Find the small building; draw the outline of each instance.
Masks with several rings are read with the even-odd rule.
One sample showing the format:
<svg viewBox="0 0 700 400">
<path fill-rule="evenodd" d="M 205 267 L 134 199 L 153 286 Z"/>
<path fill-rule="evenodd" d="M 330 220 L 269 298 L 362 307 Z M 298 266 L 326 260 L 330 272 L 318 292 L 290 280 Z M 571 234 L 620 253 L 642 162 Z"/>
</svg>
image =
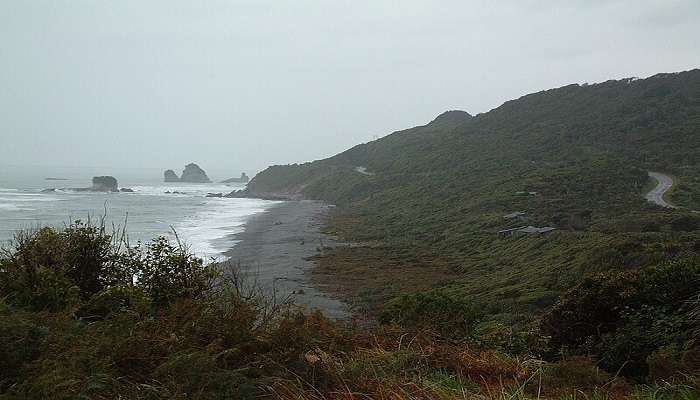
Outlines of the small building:
<svg viewBox="0 0 700 400">
<path fill-rule="evenodd" d="M 549 227 L 540 227 L 528 226 L 518 231 L 520 232 L 528 234 L 542 234 L 550 232 L 556 229 L 557 228 Z"/>
</svg>

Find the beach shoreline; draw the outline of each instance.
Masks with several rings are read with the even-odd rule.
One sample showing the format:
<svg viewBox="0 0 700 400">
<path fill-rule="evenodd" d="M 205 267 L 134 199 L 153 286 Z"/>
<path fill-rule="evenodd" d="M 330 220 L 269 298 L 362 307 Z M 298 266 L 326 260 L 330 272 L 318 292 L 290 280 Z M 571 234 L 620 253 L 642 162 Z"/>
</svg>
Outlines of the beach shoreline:
<svg viewBox="0 0 700 400">
<path fill-rule="evenodd" d="M 308 310 L 319 309 L 328 317 L 334 319 L 345 319 L 351 316 L 346 304 L 334 297 L 321 286 L 312 282 L 311 274 L 315 263 L 310 259 L 318 254 L 319 249 L 336 246 L 340 244 L 335 237 L 322 233 L 323 219 L 332 206 L 318 201 L 301 200 L 281 202 L 272 206 L 263 212 L 250 217 L 245 223 L 243 232 L 232 235 L 231 239 L 238 242 L 224 254 L 232 265 L 240 265 L 241 271 L 252 277 L 264 290 L 280 299 L 291 295 L 297 304 Z"/>
</svg>

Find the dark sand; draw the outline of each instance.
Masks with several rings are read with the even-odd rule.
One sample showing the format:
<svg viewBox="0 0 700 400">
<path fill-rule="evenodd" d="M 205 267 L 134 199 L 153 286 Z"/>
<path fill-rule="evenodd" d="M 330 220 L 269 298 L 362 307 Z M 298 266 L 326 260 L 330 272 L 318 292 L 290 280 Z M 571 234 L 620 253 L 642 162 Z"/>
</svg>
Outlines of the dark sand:
<svg viewBox="0 0 700 400">
<path fill-rule="evenodd" d="M 274 289 L 278 298 L 292 294 L 296 302 L 309 310 L 320 309 L 326 316 L 336 319 L 349 317 L 349 313 L 345 304 L 323 292 L 320 288 L 312 284 L 310 274 L 314 263 L 308 259 L 317 254 L 320 247 L 339 245 L 334 237 L 321 233 L 322 218 L 331 206 L 315 201 L 302 200 L 284 202 L 272 207 L 265 212 L 254 216 L 246 223 L 244 232 L 234 235 L 234 240 L 241 241 L 225 254 L 232 263 L 240 263 L 244 270 L 252 275 L 263 288 L 269 291 Z"/>
</svg>

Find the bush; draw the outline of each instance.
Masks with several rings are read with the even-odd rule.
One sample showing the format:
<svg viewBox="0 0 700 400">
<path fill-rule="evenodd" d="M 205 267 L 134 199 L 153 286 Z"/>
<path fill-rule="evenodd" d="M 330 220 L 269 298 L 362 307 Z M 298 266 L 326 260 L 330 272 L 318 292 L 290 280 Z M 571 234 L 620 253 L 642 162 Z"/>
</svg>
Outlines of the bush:
<svg viewBox="0 0 700 400">
<path fill-rule="evenodd" d="M 550 343 L 554 350 L 567 349 L 575 354 L 591 354 L 600 358 L 600 365 L 612 373 L 620 370 L 623 374 L 641 379 L 645 377 L 648 371 L 647 358 L 661 347 L 685 343 L 691 339 L 693 327 L 691 303 L 700 281 L 700 262 L 694 259 L 678 261 L 641 271 L 625 272 L 610 272 L 591 276 L 562 296 L 559 302 L 542 319 L 541 327 L 544 333 L 552 337 Z"/>
<path fill-rule="evenodd" d="M 673 344 L 661 347 L 653 353 L 646 359 L 649 366 L 649 374 L 652 381 L 667 381 L 675 377 L 684 376 L 698 376 L 700 373 L 700 348 L 694 342 L 690 341 L 682 344 Z"/>
<path fill-rule="evenodd" d="M 98 301 L 104 302 L 104 297 L 117 295 L 116 289 L 128 298 L 137 292 L 128 288 L 136 288 L 158 308 L 178 299 L 198 297 L 211 288 L 219 272 L 215 265 L 205 266 L 201 258 L 194 257 L 182 243 L 173 244 L 163 237 L 156 238 L 151 242 L 131 247 L 105 233 L 103 227 L 77 221 L 62 230 L 46 227 L 33 232 L 21 232 L 16 237 L 13 247 L 4 251 L 0 260 L 0 295 L 5 296 L 10 304 L 35 310 L 56 311 L 76 306 L 79 301 L 91 303 Z M 103 299 L 94 298 L 97 294 Z"/>
<path fill-rule="evenodd" d="M 37 323 L 26 314 L 14 312 L 0 299 L 0 355 L 0 393 L 21 376 L 25 365 L 39 357 L 46 338 L 49 333 L 45 326 Z"/>
<path fill-rule="evenodd" d="M 404 327 L 435 330 L 441 334 L 451 337 L 466 337 L 483 315 L 471 303 L 440 290 L 425 292 L 402 296 L 387 303 L 380 316 L 380 322 L 385 323 L 394 323 Z"/>
<path fill-rule="evenodd" d="M 137 286 L 147 293 L 156 305 L 167 304 L 177 299 L 184 298 L 197 298 L 211 288 L 218 273 L 215 265 L 205 266 L 202 259 L 195 257 L 181 244 L 173 245 L 165 237 L 159 237 L 144 246 L 139 246 L 125 257 L 120 258 L 119 262 L 125 264 L 119 269 L 133 271 Z"/>
<path fill-rule="evenodd" d="M 526 326 L 522 327 L 518 326 L 507 325 L 501 322 L 493 320 L 488 320 L 477 323 L 474 328 L 470 338 L 473 343 L 477 344 L 483 348 L 496 350 L 510 355 L 539 357 L 546 350 L 546 341 L 539 331 L 539 327 L 535 326 Z"/>
<path fill-rule="evenodd" d="M 700 229 L 700 217 L 695 216 L 691 215 L 685 215 L 675 219 L 671 222 L 671 226 L 674 231 L 695 231 Z"/>
<path fill-rule="evenodd" d="M 135 313 L 139 315 L 143 315 L 147 314 L 151 304 L 150 300 L 141 289 L 133 286 L 123 285 L 115 285 L 98 292 L 85 302 L 76 311 L 76 315 L 82 319 L 89 320 L 110 318 L 110 316 L 127 312 Z"/>
</svg>

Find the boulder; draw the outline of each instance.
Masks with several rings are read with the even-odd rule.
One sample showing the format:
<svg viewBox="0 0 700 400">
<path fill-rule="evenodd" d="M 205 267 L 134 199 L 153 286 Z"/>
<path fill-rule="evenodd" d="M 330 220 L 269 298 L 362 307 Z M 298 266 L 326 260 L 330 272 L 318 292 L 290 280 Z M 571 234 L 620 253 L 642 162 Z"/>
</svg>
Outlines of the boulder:
<svg viewBox="0 0 700 400">
<path fill-rule="evenodd" d="M 181 182 L 196 183 L 210 183 L 211 181 L 203 169 L 201 169 L 196 163 L 191 163 L 186 165 L 181 176 L 180 180 Z"/>
<path fill-rule="evenodd" d="M 114 192 L 118 192 L 118 184 L 117 179 L 112 176 L 96 176 L 92 178 L 92 186 L 91 190 L 95 191 Z"/>
<path fill-rule="evenodd" d="M 170 169 L 169 169 L 164 172 L 164 182 L 178 182 L 181 180 L 180 179 L 174 171 Z"/>
<path fill-rule="evenodd" d="M 129 188 L 121 188 L 120 191 L 121 192 L 133 193 L 134 191 L 133 189 Z"/>
<path fill-rule="evenodd" d="M 213 197 L 218 198 L 223 197 L 223 193 L 207 193 L 206 197 Z"/>
</svg>

